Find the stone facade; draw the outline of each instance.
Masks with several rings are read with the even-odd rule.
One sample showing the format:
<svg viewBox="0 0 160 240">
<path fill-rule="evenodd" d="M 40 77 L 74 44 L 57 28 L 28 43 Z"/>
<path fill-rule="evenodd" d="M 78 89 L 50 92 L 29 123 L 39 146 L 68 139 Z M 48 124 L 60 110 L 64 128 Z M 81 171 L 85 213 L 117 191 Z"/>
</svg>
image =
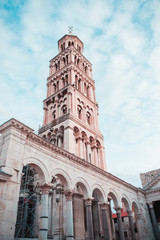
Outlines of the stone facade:
<svg viewBox="0 0 160 240">
<path fill-rule="evenodd" d="M 27 239 L 42 239 L 93 240 L 110 239 L 119 240 L 129 239 L 136 240 L 153 240 L 159 238 L 155 238 L 152 226 L 155 222 L 153 211 L 151 211 L 152 219 L 151 224 L 148 208 L 146 204 L 146 189 L 137 188 L 106 171 L 103 137 L 98 126 L 98 105 L 95 98 L 95 89 L 94 82 L 92 78 L 92 67 L 89 61 L 82 55 L 83 51 L 83 44 L 80 39 L 72 35 L 65 35 L 58 43 L 59 54 L 50 61 L 50 75 L 47 80 L 47 97 L 44 101 L 44 120 L 43 125 L 39 130 L 39 135 L 36 135 L 32 129 L 15 119 L 11 119 L 0 126 L 0 219 L 0 240 Z M 126 210 L 125 220 L 123 223 L 122 210 L 124 205 Z M 114 223 L 112 216 L 114 210 L 117 218 Z M 128 231 L 127 238 L 124 232 L 125 228 Z M 155 236 L 158 237 L 159 232 L 155 232 Z"/>
<path fill-rule="evenodd" d="M 143 188 L 145 192 L 146 200 L 146 202 L 148 206 L 151 218 L 155 236 L 156 236 L 156 239 L 160 239 L 160 169 L 156 169 L 158 170 L 155 170 L 147 172 L 140 174 L 141 179 Z"/>
</svg>

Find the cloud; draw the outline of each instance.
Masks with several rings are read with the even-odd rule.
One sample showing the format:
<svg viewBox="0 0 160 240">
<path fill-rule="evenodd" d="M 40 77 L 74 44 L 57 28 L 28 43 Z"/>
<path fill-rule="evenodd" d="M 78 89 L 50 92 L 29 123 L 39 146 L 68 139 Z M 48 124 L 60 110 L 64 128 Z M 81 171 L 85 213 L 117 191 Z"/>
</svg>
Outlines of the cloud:
<svg viewBox="0 0 160 240">
<path fill-rule="evenodd" d="M 67 31 L 69 25 L 73 26 L 73 34 L 77 35 L 85 44 L 84 54 L 93 65 L 93 75 L 96 85 L 96 92 L 97 100 L 100 106 L 99 114 L 100 127 L 105 139 L 106 153 L 107 163 L 109 171 L 135 184 L 139 185 L 138 174 L 142 171 L 147 171 L 154 168 L 158 168 L 160 154 L 159 150 L 160 134 L 160 125 L 159 121 L 160 117 L 160 97 L 159 93 L 160 89 L 160 65 L 159 61 L 160 49 L 160 41 L 159 24 L 160 18 L 159 11 L 160 3 L 156 0 L 152 3 L 148 1 L 138 2 L 140 1 L 75 1 L 71 0 L 65 1 L 37 0 L 33 1 L 29 0 L 19 6 L 19 1 L 1 1 L 0 20 L 0 31 L 1 35 L 0 42 L 0 55 L 1 59 L 0 72 L 0 80 L 1 84 L 0 93 L 1 97 L 0 108 L 1 113 L 0 118 L 1 124 L 9 118 L 14 117 L 37 130 L 39 124 L 42 124 L 43 113 L 42 106 L 42 101 L 46 96 L 46 79 L 48 75 L 48 61 L 58 53 L 57 48 L 57 40 L 61 38 Z"/>
</svg>

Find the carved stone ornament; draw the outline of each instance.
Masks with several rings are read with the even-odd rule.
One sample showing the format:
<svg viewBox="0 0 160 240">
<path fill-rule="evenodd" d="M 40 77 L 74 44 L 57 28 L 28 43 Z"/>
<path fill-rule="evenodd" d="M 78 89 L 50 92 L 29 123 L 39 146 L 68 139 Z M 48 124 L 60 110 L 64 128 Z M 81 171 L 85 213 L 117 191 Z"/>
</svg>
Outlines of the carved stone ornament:
<svg viewBox="0 0 160 240">
<path fill-rule="evenodd" d="M 44 194 L 48 194 L 49 193 L 51 188 L 52 188 L 52 185 L 47 183 L 43 183 L 45 184 L 41 184 L 39 187 L 41 193 Z"/>
</svg>

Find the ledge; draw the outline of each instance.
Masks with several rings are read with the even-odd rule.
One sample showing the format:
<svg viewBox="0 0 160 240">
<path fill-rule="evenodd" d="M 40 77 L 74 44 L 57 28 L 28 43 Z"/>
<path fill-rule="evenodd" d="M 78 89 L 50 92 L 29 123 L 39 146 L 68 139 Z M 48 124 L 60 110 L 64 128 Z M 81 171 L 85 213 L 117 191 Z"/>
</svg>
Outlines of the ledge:
<svg viewBox="0 0 160 240">
<path fill-rule="evenodd" d="M 1 170 L 0 171 L 0 181 L 8 181 L 11 176 L 12 178 L 12 175 L 5 172 Z"/>
</svg>

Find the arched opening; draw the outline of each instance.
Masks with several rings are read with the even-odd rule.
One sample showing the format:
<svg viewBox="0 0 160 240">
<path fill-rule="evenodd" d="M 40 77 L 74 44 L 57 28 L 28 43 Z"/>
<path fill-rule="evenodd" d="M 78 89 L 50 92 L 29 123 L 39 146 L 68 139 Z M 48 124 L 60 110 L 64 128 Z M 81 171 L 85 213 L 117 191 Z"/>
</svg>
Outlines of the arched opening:
<svg viewBox="0 0 160 240">
<path fill-rule="evenodd" d="M 141 236 L 142 231 L 143 232 L 141 224 L 139 220 L 139 209 L 135 201 L 134 203 L 133 201 L 132 206 L 132 215 L 134 227 L 134 231 L 135 231 L 136 238 L 143 238 L 143 236 Z"/>
<path fill-rule="evenodd" d="M 86 114 L 87 123 L 90 125 L 91 123 L 91 115 L 88 111 Z"/>
<path fill-rule="evenodd" d="M 77 112 L 79 120 L 80 119 L 82 119 L 82 108 L 79 104 L 77 107 Z"/>
<path fill-rule="evenodd" d="M 56 110 L 54 110 L 52 114 L 53 118 L 53 121 L 56 117 Z"/>
<path fill-rule="evenodd" d="M 37 165 L 33 164 L 30 164 L 23 167 L 21 181 L 19 198 L 17 214 L 17 218 L 15 232 L 15 237 L 18 238 L 32 238 L 37 237 L 39 232 L 38 225 L 38 207 L 40 204 L 40 198 L 39 183 L 44 180 L 44 175 L 42 171 Z"/>
<path fill-rule="evenodd" d="M 132 239 L 131 232 L 130 219 L 128 219 L 132 217 L 132 212 L 130 208 L 129 203 L 126 197 L 122 197 L 121 201 L 122 203 L 121 213 L 123 226 L 124 235 L 125 239 L 129 238 L 131 237 Z"/>
<path fill-rule="evenodd" d="M 63 105 L 61 111 L 62 109 L 62 115 L 65 115 L 67 112 L 67 105 Z"/>
<path fill-rule="evenodd" d="M 75 239 L 85 239 L 86 234 L 87 230 L 86 219 L 85 200 L 86 199 L 88 198 L 88 192 L 86 187 L 83 182 L 78 181 L 75 186 L 76 193 L 74 194 L 73 199 L 73 210 L 75 223 L 74 228 L 75 235 Z"/>
<path fill-rule="evenodd" d="M 92 194 L 93 199 L 92 202 L 92 211 L 93 221 L 94 237 L 95 239 L 99 239 L 99 235 L 100 236 L 100 240 L 103 235 L 102 226 L 102 220 L 101 205 L 99 204 L 104 203 L 104 198 L 102 192 L 97 188 L 95 188 Z"/>
<path fill-rule="evenodd" d="M 118 202 L 117 198 L 116 193 L 113 192 L 115 191 L 110 191 L 112 192 L 109 192 L 108 196 L 108 200 L 109 206 L 108 204 L 109 214 L 109 221 L 111 232 L 112 237 L 116 239 L 119 239 L 120 235 L 119 236 L 118 223 L 117 214 L 116 210 L 118 207 Z"/>
</svg>

